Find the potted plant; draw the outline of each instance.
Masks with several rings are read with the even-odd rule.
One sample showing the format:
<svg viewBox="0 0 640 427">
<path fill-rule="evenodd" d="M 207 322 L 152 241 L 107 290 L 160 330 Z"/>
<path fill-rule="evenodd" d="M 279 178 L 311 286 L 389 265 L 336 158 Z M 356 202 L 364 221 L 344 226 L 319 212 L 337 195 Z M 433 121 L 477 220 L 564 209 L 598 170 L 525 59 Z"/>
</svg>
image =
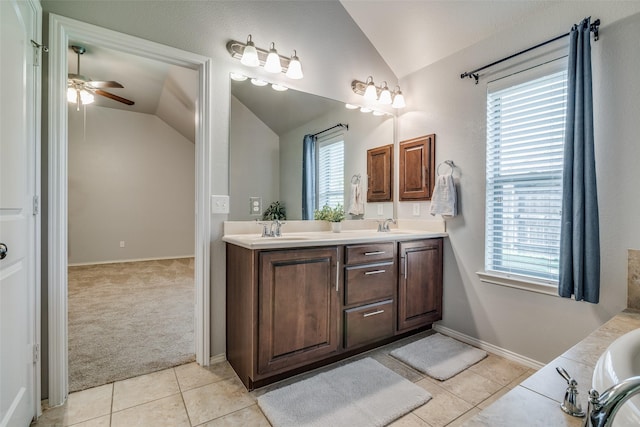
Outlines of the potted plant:
<svg viewBox="0 0 640 427">
<path fill-rule="evenodd" d="M 343 206 L 340 204 L 338 204 L 333 208 L 325 204 L 321 209 L 315 210 L 314 215 L 314 220 L 325 220 L 330 222 L 332 227 L 332 232 L 340 232 L 341 227 L 341 223 L 345 218 L 345 212 Z"/>
<path fill-rule="evenodd" d="M 286 220 L 286 210 L 285 205 L 278 201 L 273 201 L 263 213 L 262 219 L 266 221 L 281 220 Z"/>
</svg>

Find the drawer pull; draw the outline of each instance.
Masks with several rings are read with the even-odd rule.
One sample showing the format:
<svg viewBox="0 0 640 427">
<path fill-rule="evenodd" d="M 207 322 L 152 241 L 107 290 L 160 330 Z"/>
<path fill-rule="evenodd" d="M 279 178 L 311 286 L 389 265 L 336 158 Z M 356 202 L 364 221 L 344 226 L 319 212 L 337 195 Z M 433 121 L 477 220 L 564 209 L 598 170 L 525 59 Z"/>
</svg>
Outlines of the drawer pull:
<svg viewBox="0 0 640 427">
<path fill-rule="evenodd" d="M 376 315 L 384 313 L 385 310 L 376 310 L 378 311 L 363 314 L 363 317 L 367 317 Z"/>
<path fill-rule="evenodd" d="M 383 269 L 381 270 L 368 271 L 363 274 L 367 275 L 371 275 L 384 273 L 387 271 Z"/>
<path fill-rule="evenodd" d="M 337 261 L 336 266 L 336 292 L 339 292 L 339 288 L 340 270 L 340 261 Z"/>
<path fill-rule="evenodd" d="M 385 251 L 374 251 L 370 252 L 365 252 L 364 254 L 365 256 L 369 256 L 380 255 L 385 254 Z"/>
</svg>

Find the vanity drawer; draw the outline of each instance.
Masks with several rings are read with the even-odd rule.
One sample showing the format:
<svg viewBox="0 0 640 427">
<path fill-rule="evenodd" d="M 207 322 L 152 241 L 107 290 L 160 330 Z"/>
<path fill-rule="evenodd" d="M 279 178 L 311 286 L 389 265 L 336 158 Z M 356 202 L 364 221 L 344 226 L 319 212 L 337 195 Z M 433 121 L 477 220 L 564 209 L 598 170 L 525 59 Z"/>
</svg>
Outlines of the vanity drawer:
<svg viewBox="0 0 640 427">
<path fill-rule="evenodd" d="M 368 263 L 386 260 L 394 258 L 395 250 L 395 242 L 382 243 L 361 245 L 354 245 L 346 246 L 345 251 L 345 265 L 357 264 Z"/>
<path fill-rule="evenodd" d="M 362 345 L 368 344 L 394 335 L 394 330 L 393 299 L 381 302 L 367 305 L 351 309 L 345 310 L 344 314 L 345 330 L 345 348 L 348 349 Z"/>
<path fill-rule="evenodd" d="M 389 262 L 370 264 L 362 266 L 350 266 L 345 268 L 345 305 L 349 305 L 377 301 L 387 298 L 392 298 L 394 294 L 396 280 L 395 265 L 394 261 Z"/>
</svg>

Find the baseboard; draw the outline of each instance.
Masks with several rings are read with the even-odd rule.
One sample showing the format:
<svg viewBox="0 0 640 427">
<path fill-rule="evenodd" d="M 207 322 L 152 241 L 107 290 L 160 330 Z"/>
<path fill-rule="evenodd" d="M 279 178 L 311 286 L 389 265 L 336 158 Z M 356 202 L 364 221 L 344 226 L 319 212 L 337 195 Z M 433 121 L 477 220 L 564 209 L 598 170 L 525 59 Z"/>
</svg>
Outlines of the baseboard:
<svg viewBox="0 0 640 427">
<path fill-rule="evenodd" d="M 433 329 L 438 332 L 479 348 L 531 368 L 537 370 L 545 366 L 545 364 L 516 353 L 467 335 L 438 324 L 434 324 Z"/>
<path fill-rule="evenodd" d="M 215 355 L 210 357 L 210 359 L 209 364 L 212 365 L 220 363 L 226 361 L 226 354 L 224 353 L 220 353 L 222 354 Z"/>
<path fill-rule="evenodd" d="M 194 255 L 183 255 L 181 256 L 175 256 L 159 257 L 145 258 L 131 259 L 119 260 L 101 261 L 97 262 L 75 263 L 69 263 L 68 267 L 96 265 L 110 264 L 119 263 L 140 262 L 162 260 L 177 259 L 194 258 Z"/>
</svg>

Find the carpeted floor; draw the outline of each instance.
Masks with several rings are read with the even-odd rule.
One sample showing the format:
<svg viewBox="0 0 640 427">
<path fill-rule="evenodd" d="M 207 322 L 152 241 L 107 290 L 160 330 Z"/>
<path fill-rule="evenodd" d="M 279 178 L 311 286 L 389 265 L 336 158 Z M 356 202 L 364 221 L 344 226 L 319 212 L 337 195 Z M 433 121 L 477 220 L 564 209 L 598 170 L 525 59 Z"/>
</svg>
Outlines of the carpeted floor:
<svg viewBox="0 0 640 427">
<path fill-rule="evenodd" d="M 194 281 L 193 258 L 176 259 L 69 267 L 68 292 L 69 388 L 72 392 L 194 361 Z"/>
</svg>

